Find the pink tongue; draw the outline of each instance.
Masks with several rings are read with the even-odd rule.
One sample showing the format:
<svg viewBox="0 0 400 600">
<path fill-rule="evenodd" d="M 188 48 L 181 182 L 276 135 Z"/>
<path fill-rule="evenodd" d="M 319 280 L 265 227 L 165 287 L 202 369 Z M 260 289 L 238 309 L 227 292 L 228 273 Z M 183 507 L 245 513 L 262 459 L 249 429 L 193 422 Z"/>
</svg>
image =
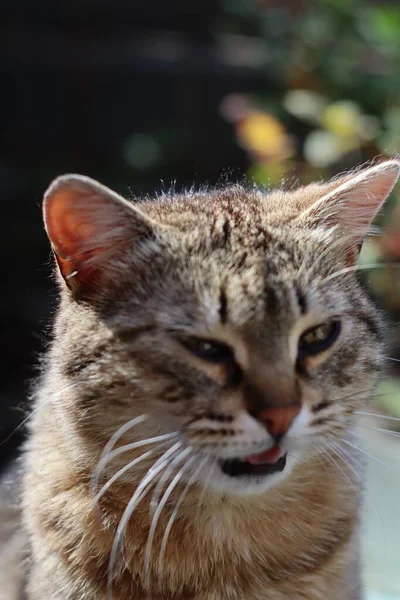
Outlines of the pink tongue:
<svg viewBox="0 0 400 600">
<path fill-rule="evenodd" d="M 273 464 L 277 462 L 283 453 L 279 446 L 275 445 L 275 446 L 258 454 L 250 455 L 246 457 L 247 462 L 253 465 L 269 464 Z"/>
</svg>

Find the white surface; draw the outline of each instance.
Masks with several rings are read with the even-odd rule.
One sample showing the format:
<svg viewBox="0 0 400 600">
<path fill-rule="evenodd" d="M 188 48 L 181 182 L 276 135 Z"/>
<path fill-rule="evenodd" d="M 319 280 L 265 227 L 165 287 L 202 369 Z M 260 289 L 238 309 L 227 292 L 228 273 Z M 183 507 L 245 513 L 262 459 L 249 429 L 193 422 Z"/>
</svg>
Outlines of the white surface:
<svg viewBox="0 0 400 600">
<path fill-rule="evenodd" d="M 363 540 L 364 566 L 364 578 L 369 590 L 366 600 L 400 600 L 400 437 L 361 429 L 359 431 L 365 441 L 359 440 L 360 446 L 380 461 L 369 456 L 367 471 L 367 485 L 364 498 Z M 379 421 L 375 422 L 370 418 L 364 422 L 366 427 L 388 428 L 388 422 Z"/>
</svg>

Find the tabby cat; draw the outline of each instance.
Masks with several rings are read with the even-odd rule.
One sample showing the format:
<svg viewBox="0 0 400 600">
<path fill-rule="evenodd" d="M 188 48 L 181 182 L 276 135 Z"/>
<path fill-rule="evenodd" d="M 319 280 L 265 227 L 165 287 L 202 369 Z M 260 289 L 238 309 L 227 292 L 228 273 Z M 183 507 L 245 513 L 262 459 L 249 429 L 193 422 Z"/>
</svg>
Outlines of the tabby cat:
<svg viewBox="0 0 400 600">
<path fill-rule="evenodd" d="M 393 160 L 290 191 L 263 191 L 236 185 L 131 203 L 88 177 L 64 175 L 53 181 L 44 198 L 44 222 L 55 255 L 61 299 L 51 344 L 37 392 L 24 459 L 23 500 L 23 530 L 26 534 L 26 599 L 33 600 L 356 600 L 363 598 L 359 559 L 360 471 L 354 433 L 357 415 L 370 397 L 382 363 L 383 328 L 380 316 L 359 281 L 356 264 L 361 245 L 377 212 L 397 180 L 400 162 Z"/>
</svg>

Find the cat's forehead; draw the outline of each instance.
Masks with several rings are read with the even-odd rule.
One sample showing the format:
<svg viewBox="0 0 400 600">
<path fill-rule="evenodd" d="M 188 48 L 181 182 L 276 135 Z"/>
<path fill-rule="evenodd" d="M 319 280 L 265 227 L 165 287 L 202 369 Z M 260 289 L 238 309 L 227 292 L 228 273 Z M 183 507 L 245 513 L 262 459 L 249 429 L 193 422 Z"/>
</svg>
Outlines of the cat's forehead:
<svg viewBox="0 0 400 600">
<path fill-rule="evenodd" d="M 261 224 L 250 224 L 244 231 L 239 228 L 227 229 L 225 214 L 220 222 L 210 228 L 209 224 L 197 224 L 195 229 L 186 231 L 182 237 L 174 235 L 170 250 L 162 258 L 165 266 L 162 278 L 154 279 L 150 282 L 156 293 L 151 295 L 157 313 L 165 320 L 164 325 L 171 328 L 204 329 L 204 333 L 220 323 L 228 324 L 247 332 L 260 333 L 260 329 L 277 332 L 292 326 L 307 306 L 307 311 L 318 304 L 317 283 L 308 284 L 309 271 L 324 248 L 316 232 L 308 236 L 308 244 L 302 238 L 303 232 L 287 231 Z"/>
<path fill-rule="evenodd" d="M 184 229 L 198 225 L 203 226 L 208 223 L 210 225 L 229 219 L 236 230 L 248 231 L 253 226 L 269 223 L 273 225 L 282 224 L 290 219 L 291 198 L 296 198 L 298 192 L 269 191 L 243 186 L 238 184 L 215 189 L 181 194 L 163 195 L 156 200 L 148 201 L 141 205 L 148 214 L 160 222 Z"/>
<path fill-rule="evenodd" d="M 178 320 L 192 324 L 195 317 L 208 324 L 220 321 L 221 301 L 228 320 L 238 326 L 251 326 L 255 328 L 269 320 L 276 327 L 283 319 L 287 325 L 297 319 L 305 304 L 305 295 L 311 296 L 310 289 L 305 289 L 310 268 L 315 267 L 316 260 L 329 242 L 326 231 L 294 226 L 289 219 L 276 219 L 278 208 L 286 205 L 281 191 L 267 195 L 257 190 L 247 190 L 239 186 L 208 194 L 194 195 L 190 197 L 168 197 L 146 206 L 146 211 L 160 222 L 173 226 L 174 230 L 169 238 L 169 250 L 163 259 L 171 266 L 172 284 L 167 277 L 160 282 L 169 317 Z"/>
<path fill-rule="evenodd" d="M 238 267 L 264 261 L 267 256 L 271 262 L 270 267 L 282 263 L 281 268 L 298 254 L 298 247 L 313 239 L 319 239 L 320 235 L 309 228 L 293 226 L 293 218 L 299 210 L 292 211 L 299 193 L 278 191 L 268 192 L 236 185 L 208 192 L 162 197 L 156 201 L 145 203 L 142 207 L 148 215 L 165 225 L 172 226 L 174 231 L 171 238 L 177 252 L 195 252 L 203 259 L 204 254 L 208 255 L 220 250 L 219 257 L 222 266 L 225 258 L 231 265 L 233 260 Z"/>
</svg>

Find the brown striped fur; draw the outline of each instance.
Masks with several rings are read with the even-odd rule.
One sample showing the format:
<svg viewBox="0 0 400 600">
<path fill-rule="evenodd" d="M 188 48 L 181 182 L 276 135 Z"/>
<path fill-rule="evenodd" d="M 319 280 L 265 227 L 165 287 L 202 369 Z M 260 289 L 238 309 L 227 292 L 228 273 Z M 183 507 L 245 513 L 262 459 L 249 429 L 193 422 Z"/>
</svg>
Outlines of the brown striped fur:
<svg viewBox="0 0 400 600">
<path fill-rule="evenodd" d="M 118 524 L 133 494 L 154 463 L 176 440 L 169 442 L 118 479 L 103 496 L 94 510 L 92 480 L 103 448 L 114 433 L 129 420 L 146 413 L 147 418 L 120 437 L 117 446 L 175 431 L 188 458 L 174 469 L 163 489 L 190 457 L 208 460 L 188 489 L 171 529 L 161 573 L 157 562 L 168 521 L 194 469 L 188 465 L 161 512 L 149 563 L 145 551 L 152 521 L 150 503 L 154 487 L 138 505 L 129 520 L 113 573 L 112 600 L 361 600 L 358 528 L 361 497 L 360 479 L 331 448 L 337 442 L 349 461 L 359 460 L 354 449 L 339 440 L 350 440 L 356 420 L 355 411 L 365 403 L 377 379 L 382 355 L 382 326 L 380 316 L 363 290 L 354 271 L 336 272 L 354 265 L 361 238 L 396 180 L 400 163 L 391 161 L 326 183 L 286 192 L 268 192 L 236 186 L 130 204 L 89 179 L 69 175 L 53 183 L 45 198 L 45 224 L 59 264 L 61 300 L 46 364 L 37 392 L 25 458 L 23 517 L 31 554 L 27 588 L 27 600 L 106 600 L 110 556 Z M 268 397 L 283 405 L 294 393 L 301 401 L 302 411 L 280 443 L 289 456 L 284 472 L 248 484 L 222 473 L 215 459 L 249 455 L 267 448 L 269 435 L 253 415 Z M 339 340 L 318 356 L 308 357 L 300 372 L 296 364 L 297 341 L 303 331 L 333 317 L 342 321 Z M 234 381 L 227 365 L 209 363 L 189 353 L 179 340 L 190 334 L 222 342 L 231 348 L 242 377 Z M 101 484 L 129 462 L 153 446 L 149 445 L 121 454 L 106 467 Z"/>
</svg>

